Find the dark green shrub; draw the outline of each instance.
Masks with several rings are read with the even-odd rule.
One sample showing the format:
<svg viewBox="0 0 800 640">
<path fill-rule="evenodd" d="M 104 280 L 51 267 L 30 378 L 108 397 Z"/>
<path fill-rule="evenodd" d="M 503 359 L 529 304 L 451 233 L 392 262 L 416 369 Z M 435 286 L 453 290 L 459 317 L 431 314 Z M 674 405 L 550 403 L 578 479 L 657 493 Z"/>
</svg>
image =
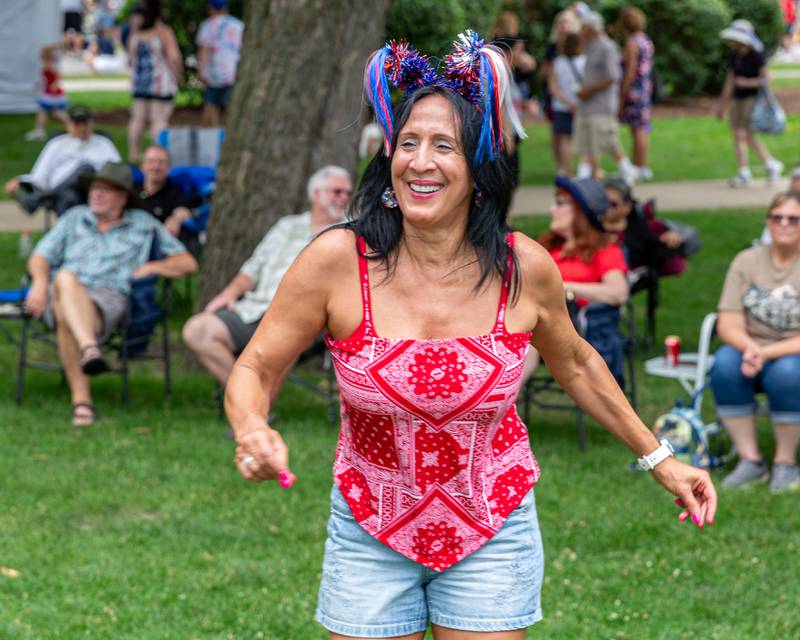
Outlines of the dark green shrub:
<svg viewBox="0 0 800 640">
<path fill-rule="evenodd" d="M 749 20 L 753 25 L 760 39 L 764 42 L 765 49 L 769 54 L 777 48 L 784 30 L 784 22 L 782 13 L 778 2 L 774 0 L 726 0 L 734 19 L 742 18 Z"/>
<path fill-rule="evenodd" d="M 493 25 L 501 0 L 395 0 L 390 13 L 387 28 L 387 38 L 405 38 L 423 53 L 432 57 L 435 62 L 448 52 L 451 43 L 459 33 L 470 27 L 485 38 Z"/>
</svg>

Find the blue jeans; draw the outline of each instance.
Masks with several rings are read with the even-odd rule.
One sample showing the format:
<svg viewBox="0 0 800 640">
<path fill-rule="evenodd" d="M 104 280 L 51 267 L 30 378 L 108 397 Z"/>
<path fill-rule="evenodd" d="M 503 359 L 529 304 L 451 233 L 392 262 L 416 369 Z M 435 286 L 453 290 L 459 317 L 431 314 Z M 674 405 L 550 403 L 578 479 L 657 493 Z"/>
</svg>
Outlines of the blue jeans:
<svg viewBox="0 0 800 640">
<path fill-rule="evenodd" d="M 766 392 L 769 403 L 772 424 L 800 424 L 800 355 L 789 355 L 767 362 L 759 373 L 753 378 L 747 378 L 741 373 L 742 353 L 730 345 L 723 345 L 716 353 L 710 376 L 711 385 L 717 408 L 717 412 L 720 418 L 754 415 L 756 405 L 754 397 L 756 392 Z"/>
</svg>

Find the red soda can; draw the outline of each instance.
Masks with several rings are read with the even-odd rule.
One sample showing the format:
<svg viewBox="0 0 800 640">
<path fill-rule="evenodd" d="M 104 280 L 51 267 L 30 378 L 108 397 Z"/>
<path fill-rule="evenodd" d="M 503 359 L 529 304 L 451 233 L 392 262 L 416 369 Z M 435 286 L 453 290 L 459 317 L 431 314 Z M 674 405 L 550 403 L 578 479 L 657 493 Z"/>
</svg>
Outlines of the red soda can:
<svg viewBox="0 0 800 640">
<path fill-rule="evenodd" d="M 668 364 L 677 368 L 679 361 L 681 342 L 680 337 L 675 335 L 670 335 L 665 338 L 665 359 Z"/>
</svg>

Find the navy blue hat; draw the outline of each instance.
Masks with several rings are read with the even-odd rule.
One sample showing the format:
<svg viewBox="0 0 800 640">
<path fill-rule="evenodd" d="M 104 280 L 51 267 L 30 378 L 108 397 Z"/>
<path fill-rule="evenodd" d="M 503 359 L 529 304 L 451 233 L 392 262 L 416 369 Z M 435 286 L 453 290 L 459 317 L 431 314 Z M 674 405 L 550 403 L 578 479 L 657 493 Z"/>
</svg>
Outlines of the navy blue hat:
<svg viewBox="0 0 800 640">
<path fill-rule="evenodd" d="M 555 186 L 568 191 L 593 226 L 601 231 L 605 231 L 602 219 L 604 214 L 611 206 L 602 184 L 592 179 L 584 179 L 572 180 L 563 176 L 556 176 Z"/>
<path fill-rule="evenodd" d="M 208 4 L 212 6 L 213 8 L 218 10 L 225 8 L 229 6 L 228 0 L 209 0 Z"/>
</svg>

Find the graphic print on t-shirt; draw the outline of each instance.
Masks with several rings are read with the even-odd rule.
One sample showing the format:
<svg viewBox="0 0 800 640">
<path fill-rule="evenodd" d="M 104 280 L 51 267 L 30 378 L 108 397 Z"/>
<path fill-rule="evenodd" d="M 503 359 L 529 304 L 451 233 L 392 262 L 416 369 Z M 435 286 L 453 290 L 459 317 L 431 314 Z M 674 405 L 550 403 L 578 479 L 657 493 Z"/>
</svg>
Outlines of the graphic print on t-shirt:
<svg viewBox="0 0 800 640">
<path fill-rule="evenodd" d="M 784 285 L 770 291 L 751 283 L 746 290 L 742 298 L 742 303 L 746 313 L 760 322 L 778 331 L 800 330 L 800 296 L 792 285 Z"/>
</svg>

